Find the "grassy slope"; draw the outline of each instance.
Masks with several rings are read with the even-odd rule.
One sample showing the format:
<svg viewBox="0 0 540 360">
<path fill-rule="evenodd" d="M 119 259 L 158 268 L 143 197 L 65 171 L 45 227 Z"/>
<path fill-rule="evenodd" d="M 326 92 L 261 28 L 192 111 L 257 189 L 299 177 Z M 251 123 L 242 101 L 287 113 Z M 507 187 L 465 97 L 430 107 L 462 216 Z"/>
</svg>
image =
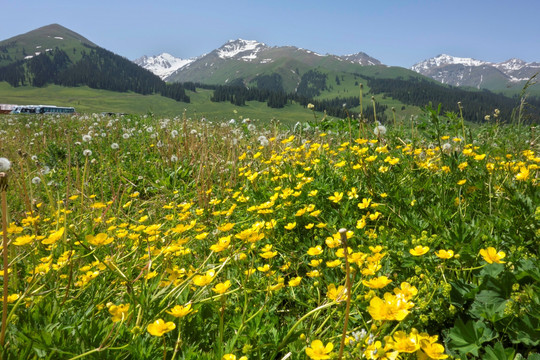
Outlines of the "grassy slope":
<svg viewBox="0 0 540 360">
<path fill-rule="evenodd" d="M 0 41 L 0 46 L 5 46 L 4 52 L 0 53 L 3 55 L 9 55 L 11 60 L 0 59 L 0 67 L 24 58 L 23 49 L 27 55 L 34 55 L 38 52 L 45 52 L 46 49 L 53 49 L 58 48 L 65 51 L 72 61 L 78 61 L 81 57 L 81 51 L 89 51 L 83 44 L 87 44 L 91 46 L 96 46 L 91 41 L 74 32 L 59 25 L 53 24 L 2 41 Z M 62 39 L 55 38 L 60 36 Z"/>
<path fill-rule="evenodd" d="M 133 93 L 121 93 L 104 90 L 91 89 L 87 87 L 70 88 L 52 85 L 42 88 L 38 88 L 26 86 L 14 88 L 4 82 L 0 82 L 0 97 L 2 103 L 13 104 L 51 104 L 61 106 L 74 106 L 78 112 L 83 113 L 118 112 L 143 114 L 149 112 L 162 116 L 180 116 L 186 108 L 187 117 L 205 117 L 211 120 L 227 120 L 240 117 L 258 119 L 264 121 L 269 121 L 273 118 L 277 119 L 286 124 L 293 124 L 298 121 L 305 121 L 313 119 L 313 114 L 302 106 L 294 104 L 281 109 L 274 109 L 267 107 L 265 103 L 253 101 L 240 108 L 229 103 L 214 103 L 209 100 L 213 91 L 199 89 L 197 93 L 187 91 L 192 103 L 182 103 L 157 95 L 141 95 Z"/>
</svg>

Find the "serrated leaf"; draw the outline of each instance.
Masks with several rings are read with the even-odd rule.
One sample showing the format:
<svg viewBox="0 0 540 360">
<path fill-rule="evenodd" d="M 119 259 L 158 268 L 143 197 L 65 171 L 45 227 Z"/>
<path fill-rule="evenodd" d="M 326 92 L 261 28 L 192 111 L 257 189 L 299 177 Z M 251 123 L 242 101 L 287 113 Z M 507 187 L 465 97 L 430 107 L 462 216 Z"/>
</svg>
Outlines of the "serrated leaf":
<svg viewBox="0 0 540 360">
<path fill-rule="evenodd" d="M 448 334 L 450 341 L 450 347 L 465 355 L 470 353 L 478 357 L 478 350 L 482 348 L 482 344 L 495 338 L 497 334 L 495 333 L 482 322 L 478 321 L 473 323 L 470 319 L 465 325 L 461 319 L 458 319 L 453 327 Z"/>
<path fill-rule="evenodd" d="M 509 348 L 505 349 L 501 342 L 495 343 L 495 347 L 487 346 L 485 349 L 485 353 L 482 359 L 485 360 L 514 360 L 515 349 Z"/>
</svg>

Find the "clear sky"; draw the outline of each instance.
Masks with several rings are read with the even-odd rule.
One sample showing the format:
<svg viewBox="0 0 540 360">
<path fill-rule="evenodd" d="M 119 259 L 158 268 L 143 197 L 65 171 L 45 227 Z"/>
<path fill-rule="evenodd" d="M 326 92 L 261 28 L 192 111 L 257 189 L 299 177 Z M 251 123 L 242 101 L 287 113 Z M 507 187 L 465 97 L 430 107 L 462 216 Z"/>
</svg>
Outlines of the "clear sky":
<svg viewBox="0 0 540 360">
<path fill-rule="evenodd" d="M 211 51 L 231 39 L 241 38 L 260 41 L 272 46 L 292 45 L 321 53 L 341 55 L 364 52 L 388 65 L 408 67 L 420 61 L 444 53 L 460 57 L 470 57 L 485 61 L 500 62 L 514 57 L 529 61 L 540 62 L 540 0 L 356 0 L 352 1 L 336 0 L 328 1 L 302 0 L 107 0 L 80 1 L 76 0 L 6 0 L 1 3 L 0 41 L 56 22 L 78 33 L 100 46 L 132 60 L 143 55 L 156 55 L 164 51 L 181 58 L 195 57 Z"/>
</svg>

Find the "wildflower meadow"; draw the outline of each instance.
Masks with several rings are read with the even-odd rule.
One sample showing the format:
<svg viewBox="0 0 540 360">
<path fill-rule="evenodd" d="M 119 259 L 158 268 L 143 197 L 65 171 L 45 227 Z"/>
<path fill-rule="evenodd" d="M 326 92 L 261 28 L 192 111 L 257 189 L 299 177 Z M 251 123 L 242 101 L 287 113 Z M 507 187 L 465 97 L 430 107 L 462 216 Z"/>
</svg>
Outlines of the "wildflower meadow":
<svg viewBox="0 0 540 360">
<path fill-rule="evenodd" d="M 495 111 L 485 124 L 468 124 L 460 116 L 429 107 L 419 116 L 384 124 L 323 118 L 289 127 L 277 121 L 265 122 L 237 117 L 225 122 L 189 117 L 159 118 L 150 115 L 0 116 L 0 179 L 3 251 L 1 352 L 6 359 L 278 359 L 540 359 L 540 271 L 538 265 L 540 229 L 539 132 L 533 125 L 505 123 Z"/>
</svg>

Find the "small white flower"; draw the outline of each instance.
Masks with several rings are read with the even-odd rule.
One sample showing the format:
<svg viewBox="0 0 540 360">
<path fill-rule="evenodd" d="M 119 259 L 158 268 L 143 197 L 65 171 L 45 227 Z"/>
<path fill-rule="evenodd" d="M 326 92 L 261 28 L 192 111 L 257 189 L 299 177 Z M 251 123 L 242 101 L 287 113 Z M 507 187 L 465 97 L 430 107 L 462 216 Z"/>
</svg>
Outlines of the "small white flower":
<svg viewBox="0 0 540 360">
<path fill-rule="evenodd" d="M 7 172 L 11 167 L 11 162 L 6 158 L 0 157 L 0 172 Z"/>
</svg>

